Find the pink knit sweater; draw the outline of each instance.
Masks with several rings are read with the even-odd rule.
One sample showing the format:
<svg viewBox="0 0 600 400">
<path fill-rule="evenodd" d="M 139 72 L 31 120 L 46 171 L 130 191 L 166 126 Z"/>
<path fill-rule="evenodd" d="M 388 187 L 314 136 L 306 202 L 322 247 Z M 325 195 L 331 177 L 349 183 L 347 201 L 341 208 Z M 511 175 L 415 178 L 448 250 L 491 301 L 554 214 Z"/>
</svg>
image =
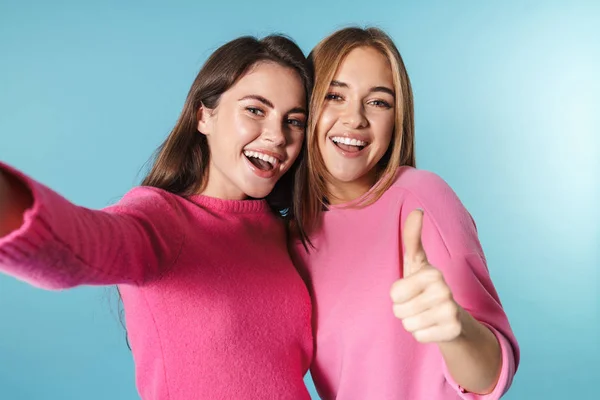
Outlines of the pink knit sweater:
<svg viewBox="0 0 600 400">
<path fill-rule="evenodd" d="M 405 167 L 399 170 L 396 181 L 376 203 L 361 209 L 334 207 L 325 213 L 322 228 L 312 239 L 316 249 L 307 254 L 298 242 L 294 247 L 298 265 L 306 274 L 312 291 L 316 345 L 315 358 L 311 370 L 316 387 L 324 400 L 413 400 L 498 399 L 510 386 L 519 358 L 518 346 L 489 274 L 473 220 L 456 195 L 444 181 L 432 173 Z M 491 329 L 498 339 L 502 350 L 502 369 L 499 381 L 494 391 L 485 397 L 464 392 L 451 377 L 436 344 L 420 344 L 402 327 L 402 322 L 393 315 L 390 291 L 392 284 L 402 276 L 401 232 L 407 215 L 416 208 L 424 209 L 423 243 L 429 262 L 441 271 L 458 304 Z"/>
<path fill-rule="evenodd" d="M 34 197 L 34 206 L 25 213 L 25 221 L 21 228 L 0 239 L 0 271 L 42 288 L 61 289 L 82 285 L 119 285 L 125 306 L 127 328 L 136 368 L 137 387 L 143 400 L 238 399 L 309 399 L 303 380 L 312 358 L 311 309 L 309 294 L 288 256 L 284 226 L 271 212 L 266 202 L 261 200 L 229 201 L 201 196 L 184 198 L 156 188 L 139 187 L 132 190 L 117 204 L 101 211 L 75 206 L 53 191 L 5 165 L 0 165 L 3 170 L 19 176 L 29 187 Z"/>
</svg>

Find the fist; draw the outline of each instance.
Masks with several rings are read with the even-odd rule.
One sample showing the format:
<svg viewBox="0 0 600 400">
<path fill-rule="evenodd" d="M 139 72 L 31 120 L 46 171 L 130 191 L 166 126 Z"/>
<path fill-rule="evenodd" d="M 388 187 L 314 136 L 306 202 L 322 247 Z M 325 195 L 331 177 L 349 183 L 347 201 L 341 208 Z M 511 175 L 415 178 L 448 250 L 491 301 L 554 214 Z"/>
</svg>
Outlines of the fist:
<svg viewBox="0 0 600 400">
<path fill-rule="evenodd" d="M 33 201 L 31 195 L 25 185 L 16 178 L 9 174 L 4 172 L 0 165 L 0 239 L 17 229 L 22 225 L 24 212 L 30 207 Z"/>
<path fill-rule="evenodd" d="M 462 333 L 462 309 L 454 300 L 452 293 L 441 272 L 429 263 L 422 242 L 421 234 L 423 222 L 423 210 L 414 210 L 407 218 L 402 234 L 402 240 L 404 245 L 403 278 L 395 282 L 392 286 L 390 294 L 393 302 L 393 314 L 402 321 L 403 326 L 419 343 L 438 343 L 451 341 L 459 337 Z"/>
</svg>

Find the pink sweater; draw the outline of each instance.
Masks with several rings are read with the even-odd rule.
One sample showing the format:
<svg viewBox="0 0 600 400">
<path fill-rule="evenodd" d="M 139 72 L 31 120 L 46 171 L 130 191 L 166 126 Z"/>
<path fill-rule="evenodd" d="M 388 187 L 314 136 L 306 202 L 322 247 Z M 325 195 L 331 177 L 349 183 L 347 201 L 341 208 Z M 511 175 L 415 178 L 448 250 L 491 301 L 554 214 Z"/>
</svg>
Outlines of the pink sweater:
<svg viewBox="0 0 600 400">
<path fill-rule="evenodd" d="M 322 230 L 312 240 L 317 248 L 307 255 L 299 243 L 294 246 L 298 265 L 307 275 L 313 300 L 315 343 L 315 357 L 311 370 L 315 385 L 324 400 L 362 400 L 366 399 L 393 400 L 498 399 L 510 386 L 519 358 L 518 346 L 489 275 L 473 221 L 455 194 L 444 181 L 432 173 L 405 167 L 400 169 L 395 183 L 377 202 L 363 209 L 346 209 L 335 207 L 325 213 Z M 429 261 L 441 271 L 452 290 L 456 301 L 478 320 L 492 329 L 501 344 L 503 364 L 499 383 L 489 396 L 478 396 L 466 393 L 452 380 L 436 344 L 420 344 L 404 329 L 400 320 L 393 315 L 390 291 L 392 283 L 401 277 L 402 261 L 400 233 L 408 213 L 417 208 L 424 209 L 423 242 Z"/>
<path fill-rule="evenodd" d="M 132 190 L 117 204 L 100 212 L 74 205 L 46 187 L 1 164 L 3 169 L 22 177 L 34 195 L 34 206 L 26 212 L 24 226 L 0 240 L 0 271 L 42 288 L 61 289 L 81 285 L 118 285 L 123 297 L 129 337 L 136 368 L 137 387 L 144 400 L 235 399 L 310 399 L 303 380 L 312 358 L 311 310 L 310 297 L 287 252 L 286 235 L 283 225 L 270 211 L 266 201 L 227 201 L 201 196 L 186 199 L 155 188 L 139 187 Z"/>
</svg>

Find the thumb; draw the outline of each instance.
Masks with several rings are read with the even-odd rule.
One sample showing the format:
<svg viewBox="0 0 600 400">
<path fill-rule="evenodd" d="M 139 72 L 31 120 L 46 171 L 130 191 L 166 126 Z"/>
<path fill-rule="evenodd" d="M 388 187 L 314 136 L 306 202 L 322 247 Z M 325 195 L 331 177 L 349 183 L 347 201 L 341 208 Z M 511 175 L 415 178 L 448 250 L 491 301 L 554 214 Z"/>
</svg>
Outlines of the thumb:
<svg viewBox="0 0 600 400">
<path fill-rule="evenodd" d="M 422 234 L 423 216 L 423 210 L 419 209 L 414 209 L 408 216 L 405 222 L 402 234 L 402 239 L 404 246 L 404 263 L 403 267 L 404 277 L 408 277 L 418 271 L 423 265 L 427 263 L 427 259 L 425 251 L 423 247 L 421 235 Z"/>
</svg>

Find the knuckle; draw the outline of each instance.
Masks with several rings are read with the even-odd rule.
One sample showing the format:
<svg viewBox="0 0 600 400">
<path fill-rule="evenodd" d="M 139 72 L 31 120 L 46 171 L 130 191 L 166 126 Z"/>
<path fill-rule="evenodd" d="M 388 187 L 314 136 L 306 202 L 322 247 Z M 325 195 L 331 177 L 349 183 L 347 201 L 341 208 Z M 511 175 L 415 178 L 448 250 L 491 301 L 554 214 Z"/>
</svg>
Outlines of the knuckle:
<svg viewBox="0 0 600 400">
<path fill-rule="evenodd" d="M 435 268 L 429 268 L 426 272 L 429 279 L 433 282 L 437 282 L 443 279 L 442 273 L 437 269 Z"/>
<path fill-rule="evenodd" d="M 393 313 L 397 318 L 402 319 L 403 317 L 403 311 L 402 307 L 398 305 L 395 305 L 392 307 Z"/>
<path fill-rule="evenodd" d="M 418 331 L 413 333 L 413 336 L 417 342 L 424 344 L 429 342 L 428 337 L 428 335 L 422 331 Z"/>
<path fill-rule="evenodd" d="M 437 292 L 440 300 L 446 301 L 452 299 L 452 293 L 448 286 L 444 285 L 446 284 L 440 284 L 437 288 Z"/>
<path fill-rule="evenodd" d="M 418 320 L 415 318 L 408 318 L 403 320 L 402 321 L 403 325 L 406 330 L 411 333 L 416 331 L 418 326 Z"/>
<path fill-rule="evenodd" d="M 400 280 L 396 280 L 392 285 L 390 289 L 390 295 L 392 299 L 392 300 L 396 301 L 400 296 L 402 292 L 402 281 Z"/>
<path fill-rule="evenodd" d="M 461 332 L 461 325 L 457 322 L 453 322 L 450 327 L 450 331 L 453 337 L 458 337 Z"/>
<path fill-rule="evenodd" d="M 392 287 L 389 294 L 392 301 L 396 302 L 398 298 L 398 291 L 393 285 Z"/>
<path fill-rule="evenodd" d="M 445 310 L 444 310 L 447 317 L 453 321 L 458 320 L 458 309 L 454 303 L 452 302 L 447 302 L 445 306 Z"/>
</svg>

